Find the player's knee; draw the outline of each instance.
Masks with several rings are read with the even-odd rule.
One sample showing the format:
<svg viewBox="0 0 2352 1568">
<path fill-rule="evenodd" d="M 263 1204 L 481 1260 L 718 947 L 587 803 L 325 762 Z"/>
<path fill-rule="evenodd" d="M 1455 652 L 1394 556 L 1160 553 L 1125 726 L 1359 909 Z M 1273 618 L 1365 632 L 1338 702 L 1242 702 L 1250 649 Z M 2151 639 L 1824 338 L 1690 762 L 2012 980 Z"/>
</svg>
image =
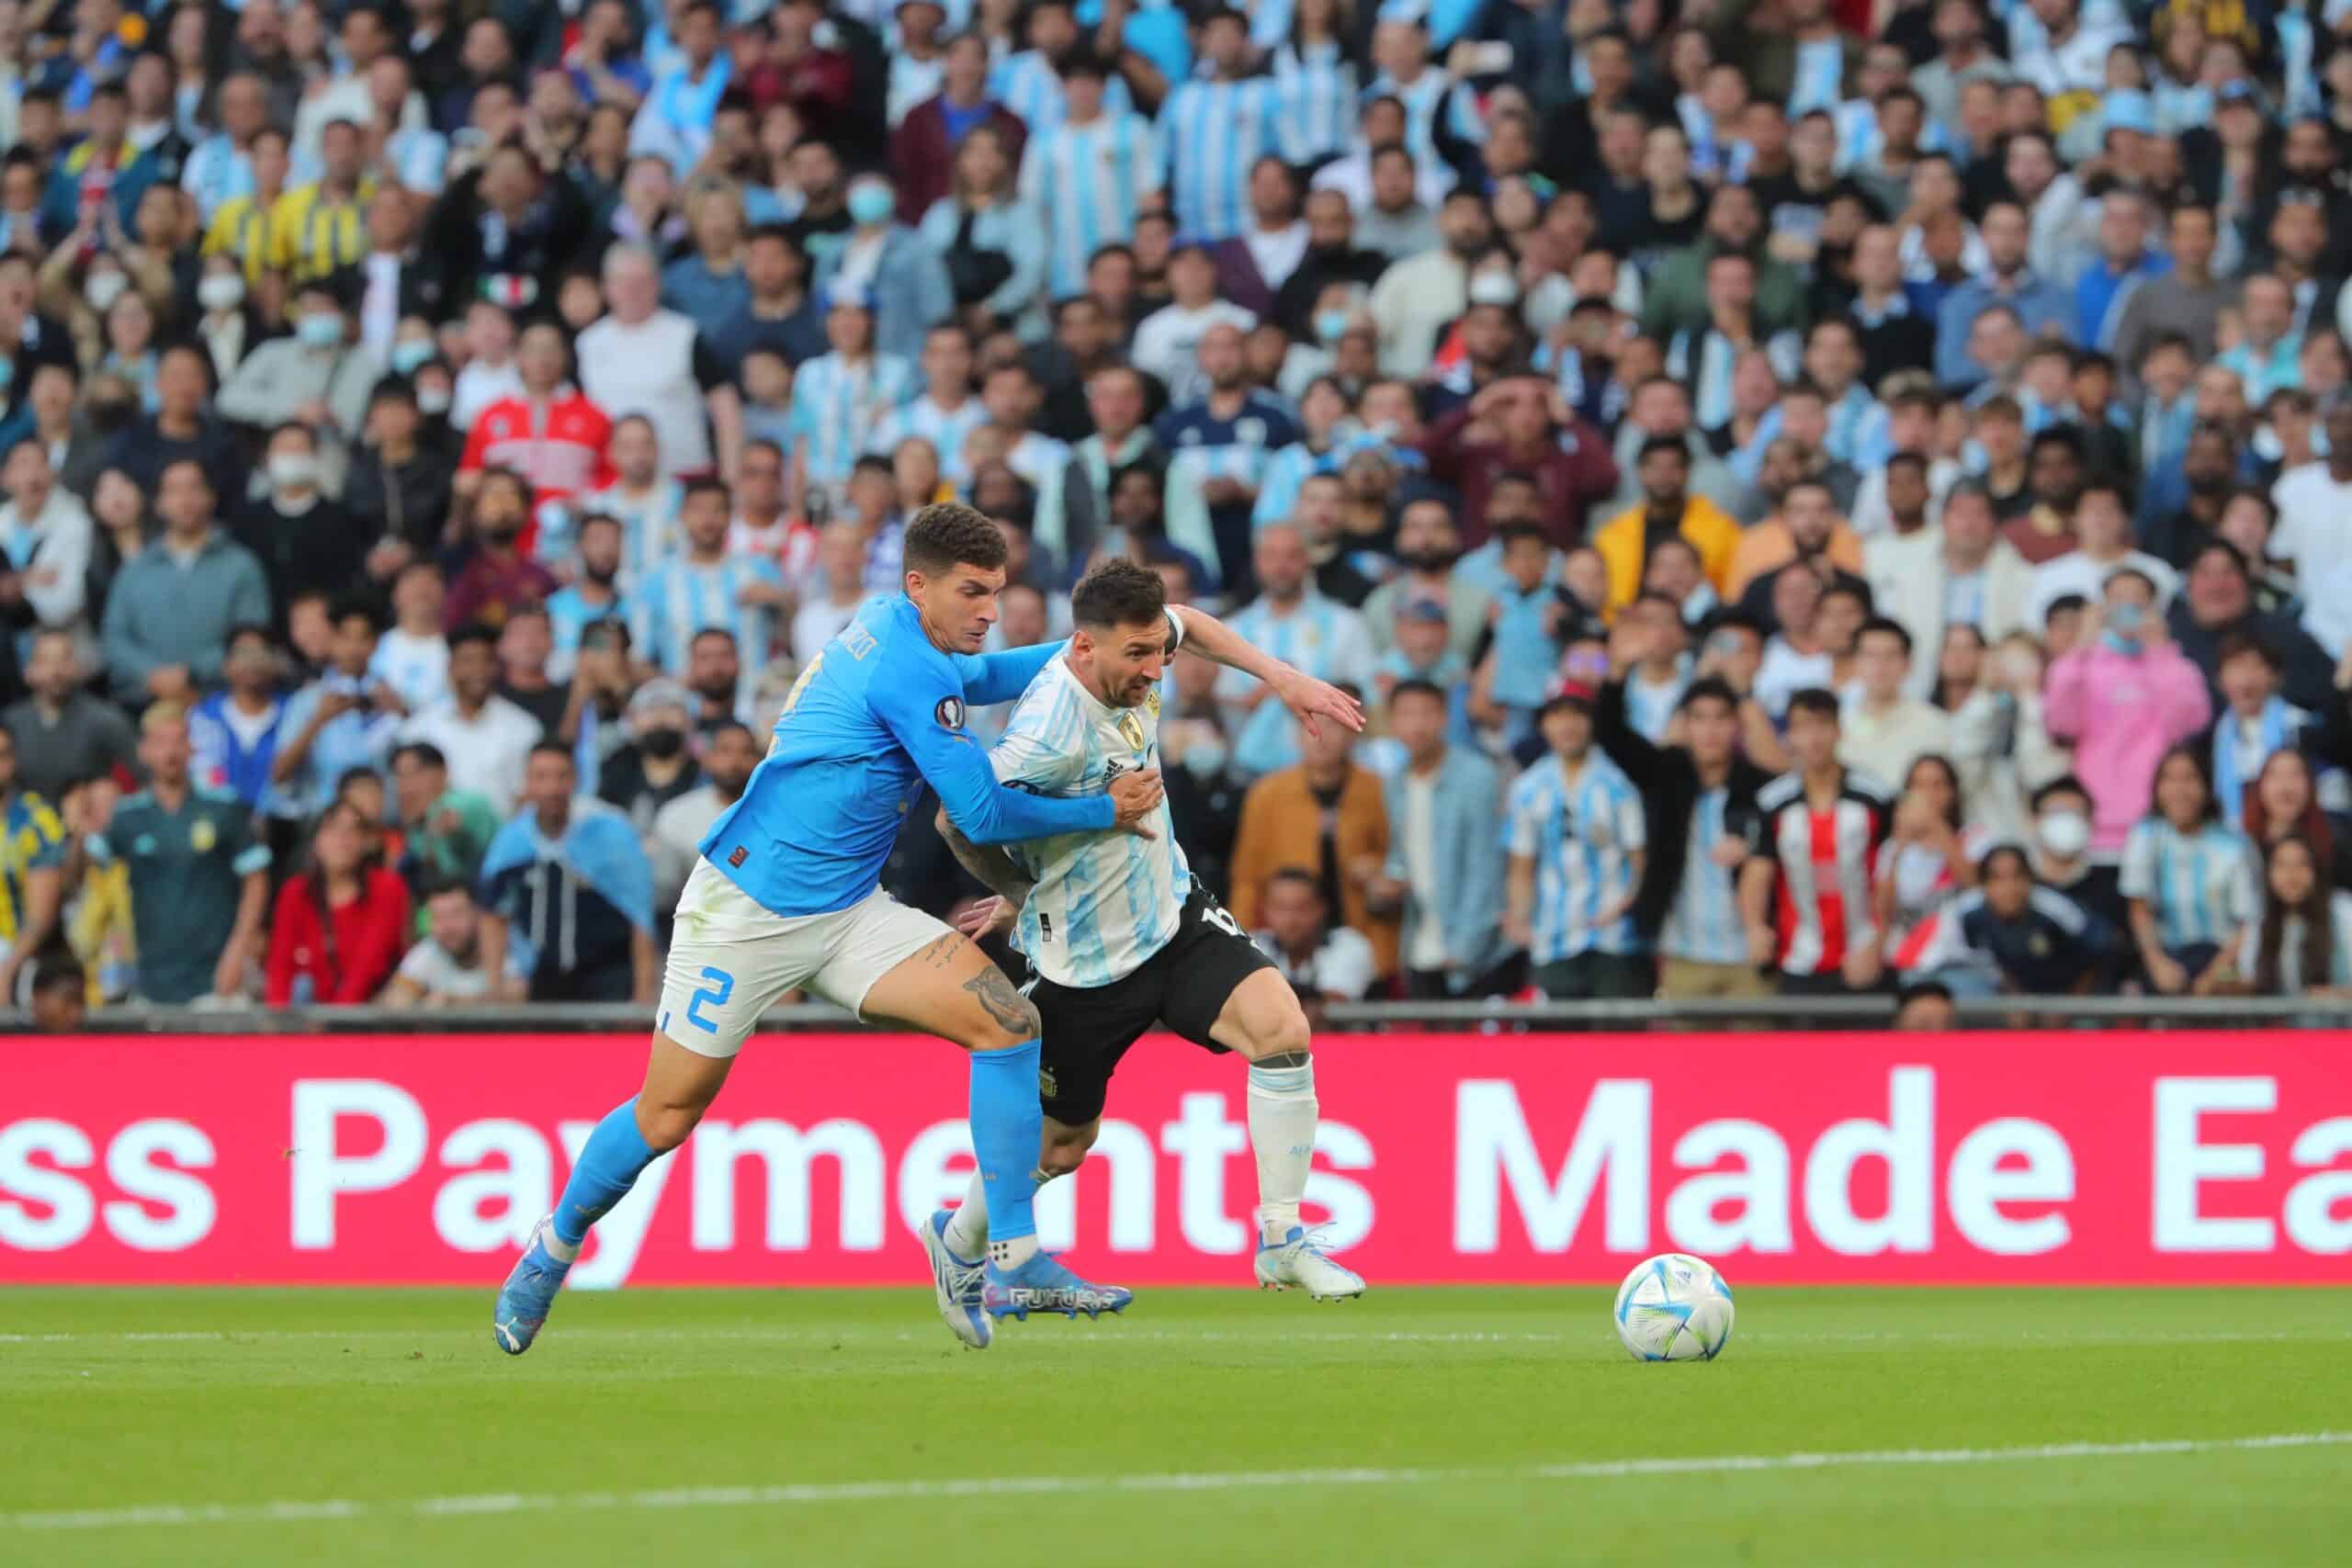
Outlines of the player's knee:
<svg viewBox="0 0 2352 1568">
<path fill-rule="evenodd" d="M 1078 1170 L 1087 1156 L 1092 1139 L 1091 1132 L 1079 1134 L 1069 1140 L 1050 1143 L 1041 1150 L 1040 1168 L 1048 1175 L 1055 1177 L 1066 1176 Z"/>
<path fill-rule="evenodd" d="M 640 1134 L 656 1155 L 670 1152 L 684 1144 L 698 1123 L 706 1107 L 698 1104 L 668 1103 L 641 1097 L 637 1109 L 637 1120 Z"/>
<path fill-rule="evenodd" d="M 988 1000 L 971 1027 L 971 1035 L 963 1043 L 971 1050 L 985 1051 L 1009 1049 L 1040 1038 L 1043 1027 L 1037 1009 L 1028 998 L 1012 990 L 1008 984 L 1001 996 Z"/>
<path fill-rule="evenodd" d="M 1311 1029 L 1305 1011 L 1295 999 L 1285 998 L 1286 1005 L 1275 1010 L 1253 1032 L 1255 1047 L 1251 1060 L 1269 1066 L 1293 1066 L 1307 1065 L 1311 1044 Z"/>
</svg>

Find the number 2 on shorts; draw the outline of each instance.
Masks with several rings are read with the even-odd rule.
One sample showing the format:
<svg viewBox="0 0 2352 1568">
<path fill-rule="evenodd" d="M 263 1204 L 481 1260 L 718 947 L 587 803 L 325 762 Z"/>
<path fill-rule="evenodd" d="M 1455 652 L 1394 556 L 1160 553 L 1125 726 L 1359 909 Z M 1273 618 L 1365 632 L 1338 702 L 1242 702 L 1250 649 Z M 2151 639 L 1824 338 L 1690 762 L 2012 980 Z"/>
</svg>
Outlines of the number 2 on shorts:
<svg viewBox="0 0 2352 1568">
<path fill-rule="evenodd" d="M 694 993 L 686 1015 L 688 1021 L 707 1032 L 718 1033 L 718 1026 L 715 1021 L 704 1016 L 705 1003 L 723 1008 L 730 998 L 735 981 L 731 975 L 714 966 L 706 966 L 701 973 L 701 978 L 716 983 Z"/>
</svg>

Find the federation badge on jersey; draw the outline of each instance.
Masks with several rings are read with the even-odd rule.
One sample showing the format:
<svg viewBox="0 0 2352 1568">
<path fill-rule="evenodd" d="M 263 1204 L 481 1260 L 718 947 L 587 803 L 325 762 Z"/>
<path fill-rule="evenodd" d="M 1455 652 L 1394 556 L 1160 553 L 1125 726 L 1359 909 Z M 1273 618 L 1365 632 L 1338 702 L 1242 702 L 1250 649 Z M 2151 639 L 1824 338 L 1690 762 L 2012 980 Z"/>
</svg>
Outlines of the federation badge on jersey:
<svg viewBox="0 0 2352 1568">
<path fill-rule="evenodd" d="M 191 826 L 189 837 L 190 846 L 194 853 L 202 854 L 210 852 L 216 845 L 218 837 L 216 826 L 209 818 L 200 818 Z"/>
<path fill-rule="evenodd" d="M 1135 750 L 1141 751 L 1146 748 L 1147 741 L 1145 728 L 1141 719 L 1132 712 L 1122 712 L 1116 721 L 1118 731 Z"/>
<path fill-rule="evenodd" d="M 963 728 L 967 718 L 967 704 L 959 697 L 950 695 L 941 699 L 934 708 L 935 720 L 944 728 L 952 730 Z"/>
<path fill-rule="evenodd" d="M 1144 705 L 1148 715 L 1156 720 L 1160 716 L 1161 705 L 1159 691 L 1155 688 L 1148 693 Z"/>
</svg>

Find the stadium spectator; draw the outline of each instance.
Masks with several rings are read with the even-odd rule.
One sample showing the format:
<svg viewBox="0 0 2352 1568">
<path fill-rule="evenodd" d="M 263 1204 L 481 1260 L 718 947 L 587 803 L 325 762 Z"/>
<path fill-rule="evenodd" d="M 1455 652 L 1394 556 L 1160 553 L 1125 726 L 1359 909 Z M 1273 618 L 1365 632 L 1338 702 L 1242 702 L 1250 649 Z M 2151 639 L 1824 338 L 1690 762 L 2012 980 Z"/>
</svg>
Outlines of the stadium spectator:
<svg viewBox="0 0 2352 1568">
<path fill-rule="evenodd" d="M 1629 998 L 1652 994 L 1656 979 L 1631 915 L 1648 846 L 1645 814 L 1639 791 L 1595 743 L 1595 699 L 1590 689 L 1573 685 L 1543 705 L 1535 718 L 1546 751 L 1511 784 L 1507 795 L 1509 866 L 1503 934 L 1529 953 L 1532 985 L 1555 999 Z"/>
<path fill-rule="evenodd" d="M 58 628 L 34 632 L 25 672 L 29 692 L 26 697 L 0 711 L 0 725 L 13 739 L 17 779 L 24 789 L 53 803 L 62 800 L 67 787 L 99 773 L 119 772 L 129 777 L 135 766 L 137 738 L 119 709 L 85 688 L 87 671 L 78 653 L 74 635 Z"/>
<path fill-rule="evenodd" d="M 1636 468 L 1642 502 L 1598 528 L 1592 541 L 1609 565 L 1607 612 L 1612 615 L 1632 600 L 1639 588 L 1654 540 L 1679 536 L 1697 553 L 1705 581 L 1719 594 L 1727 593 L 1732 559 L 1739 538 L 1738 526 L 1706 496 L 1690 491 L 1691 462 L 1686 443 L 1679 434 L 1657 434 L 1641 443 Z"/>
<path fill-rule="evenodd" d="M 90 638 L 86 594 L 94 546 L 94 525 L 82 501 L 59 484 L 47 445 L 28 431 L 7 452 L 0 474 L 8 500 L 0 510 L 0 602 L 7 624 L 62 629 Z M 19 651 L 29 655 L 29 639 L 19 633 Z"/>
<path fill-rule="evenodd" d="M 2177 746 L 2165 752 L 2154 772 L 2154 810 L 2133 827 L 2124 846 L 2118 887 L 2129 903 L 2131 928 L 2148 982 L 2159 994 L 2211 994 L 2222 984 L 2241 946 L 2245 927 L 2258 916 L 2254 852 L 2245 837 L 2224 824 L 2201 758 L 2194 747 Z"/>
<path fill-rule="evenodd" d="M 1362 933 L 1373 945 L 1375 976 L 1385 976 L 1395 970 L 1398 929 L 1396 914 L 1381 901 L 1390 845 L 1389 826 L 1379 777 L 1354 761 L 1355 737 L 1337 725 L 1326 724 L 1306 739 L 1302 761 L 1257 780 L 1244 798 L 1229 865 L 1233 912 L 1245 930 L 1255 931 L 1266 926 L 1259 901 L 1277 871 L 1298 869 L 1317 878 L 1326 909 L 1337 911 L 1338 924 Z M 1360 688 L 1335 682 L 1352 696 Z"/>
<path fill-rule="evenodd" d="M 763 753 L 758 740 L 746 726 L 726 719 L 708 733 L 701 758 L 699 782 L 694 788 L 667 799 L 655 812 L 648 840 L 654 869 L 655 919 L 666 931 L 668 915 L 693 866 L 701 838 L 720 815 L 738 799 Z"/>
<path fill-rule="evenodd" d="M 327 493 L 320 440 L 309 425 L 288 423 L 269 433 L 262 469 L 267 495 L 234 510 L 229 521 L 231 535 L 261 563 L 282 635 L 288 628 L 292 604 L 299 597 L 316 592 L 334 599 L 360 586 L 370 540 L 356 526 L 349 513 Z"/>
<path fill-rule="evenodd" d="M 620 814 L 593 800 L 574 798 L 578 775 L 569 747 L 544 741 L 530 750 L 521 810 L 493 839 L 481 871 L 484 919 L 481 966 L 496 975 L 510 960 L 527 976 L 531 1001 L 629 1001 L 650 1004 L 657 977 L 651 919 L 651 870 L 637 834 Z"/>
<path fill-rule="evenodd" d="M 2093 800 L 2093 850 L 2112 855 L 2147 811 L 2158 757 L 2207 727 L 2212 709 L 2198 671 L 2171 642 L 2154 608 L 2155 587 L 2147 577 L 2127 567 L 2109 575 L 2100 606 L 2086 613 L 2080 644 L 2049 666 L 2043 718 L 2052 737 L 2075 745 L 2078 771 Z"/>
<path fill-rule="evenodd" d="M 220 416 L 235 423 L 267 432 L 291 423 L 308 427 L 317 443 L 321 487 L 339 494 L 347 467 L 350 444 L 356 440 L 365 424 L 370 394 L 380 369 L 374 359 L 352 341 L 346 274 L 329 272 L 311 278 L 296 291 L 289 312 L 291 335 L 269 340 L 251 349 L 218 391 L 216 405 Z"/>
<path fill-rule="evenodd" d="M 495 812 L 505 813 L 521 795 L 526 755 L 542 736 L 538 723 L 520 708 L 495 694 L 497 634 L 486 626 L 461 626 L 447 641 L 447 696 L 413 713 L 399 731 L 401 742 L 428 742 L 445 761 L 451 787 L 486 799 Z"/>
<path fill-rule="evenodd" d="M 1305 1000 L 1324 1002 L 1362 1000 L 1379 976 L 1373 945 L 1362 933 L 1344 925 L 1331 926 L 1322 882 L 1312 873 L 1299 868 L 1282 868 L 1270 875 L 1256 904 L 1263 925 L 1252 931 L 1252 940 Z"/>
<path fill-rule="evenodd" d="M 628 702 L 628 739 L 604 760 L 595 794 L 599 800 L 620 810 L 650 848 L 655 817 L 663 807 L 695 789 L 702 782 L 701 769 L 689 750 L 690 696 L 683 685 L 672 680 L 655 680 L 639 687 Z"/>
<path fill-rule="evenodd" d="M 602 283 L 609 312 L 579 334 L 576 345 L 580 390 L 616 422 L 636 413 L 646 417 L 657 439 L 662 470 L 668 477 L 733 472 L 742 437 L 741 403 L 721 354 L 685 315 L 661 308 L 658 258 L 642 243 L 623 242 L 605 252 Z"/>
<path fill-rule="evenodd" d="M 1897 622 L 1882 616 L 1864 621 L 1855 638 L 1854 664 L 1860 689 L 1845 705 L 1837 756 L 1841 763 L 1880 780 L 1907 779 L 1916 761 L 1926 755 L 1948 753 L 1953 742 L 1950 719 L 1944 711 L 1906 693 L 1914 654 L 1910 634 Z"/>
<path fill-rule="evenodd" d="M 198 788 L 191 777 L 187 723 L 180 709 L 160 702 L 142 719 L 140 759 L 147 773 L 147 787 L 117 805 L 106 829 L 85 840 L 85 852 L 97 865 L 124 864 L 136 941 L 134 987 L 139 998 L 151 1003 L 183 1004 L 207 995 L 234 998 L 246 993 L 249 964 L 258 957 L 269 881 L 270 851 L 252 837 L 250 809 L 230 797 Z"/>
<path fill-rule="evenodd" d="M 495 976 L 481 964 L 481 913 L 467 885 L 455 880 L 428 881 L 423 898 L 425 931 L 401 958 L 397 971 L 377 999 L 385 1006 L 441 1008 L 466 1003 L 516 1002 L 525 998 L 523 977 L 511 964 Z"/>
<path fill-rule="evenodd" d="M 280 801 L 302 812 L 315 811 L 330 799 L 338 782 L 356 768 L 380 775 L 387 766 L 396 730 L 406 714 L 399 697 L 372 669 L 381 632 L 376 610 L 368 600 L 347 597 L 332 606 L 333 636 L 329 663 L 318 677 L 287 699 L 278 725 L 278 741 L 270 766 L 271 784 Z"/>
<path fill-rule="evenodd" d="M 221 687 L 200 699 L 187 714 L 192 777 L 199 788 L 233 798 L 254 812 L 273 811 L 277 803 L 272 785 L 275 758 L 285 731 L 285 705 L 278 692 L 280 666 L 277 646 L 268 627 L 250 624 L 231 629 L 223 660 Z"/>
<path fill-rule="evenodd" d="M 108 675 L 116 699 L 134 705 L 149 698 L 187 704 L 220 677 L 230 630 L 237 625 L 269 624 L 272 607 L 264 570 L 254 556 L 215 525 L 215 491 L 204 464 L 195 457 L 179 457 L 163 468 L 156 506 L 164 531 L 135 558 L 126 562 L 109 586 L 101 635 Z"/>
<path fill-rule="evenodd" d="M 558 588 L 554 575 L 526 553 L 523 538 L 531 526 L 531 492 L 526 477 L 509 468 L 485 469 L 471 498 L 469 532 L 473 542 L 449 587 L 443 613 L 447 625 L 453 628 L 474 625 L 500 629 L 511 615 L 543 604 Z"/>
<path fill-rule="evenodd" d="M 1788 705 L 1787 739 L 1794 768 L 1758 791 L 1757 836 L 1740 875 L 1740 902 L 1751 962 L 1777 969 L 1781 991 L 1788 996 L 1831 995 L 1875 989 L 1883 970 L 1879 931 L 1871 913 L 1871 868 L 1892 829 L 1892 806 L 1883 784 L 1850 771 L 1838 761 L 1839 702 L 1832 693 L 1815 686 L 1793 693 Z"/>
<path fill-rule="evenodd" d="M 1400 965 L 1408 993 L 1422 998 L 1488 994 L 1494 971 L 1506 956 L 1499 930 L 1503 901 L 1500 773 L 1477 750 L 1448 743 L 1449 703 L 1444 690 L 1426 681 L 1407 678 L 1393 688 L 1385 702 L 1388 734 L 1404 749 L 1404 763 L 1383 782 L 1389 845 L 1380 890 L 1400 905 Z"/>
<path fill-rule="evenodd" d="M 9 728 L 0 724 L 0 1008 L 19 1005 L 21 981 L 32 978 L 31 964 L 58 933 L 67 843 L 65 827 L 53 806 L 39 793 L 24 788 L 19 774 L 17 745 Z"/>
<path fill-rule="evenodd" d="M 276 899 L 264 989 L 266 1005 L 356 1005 L 374 1000 L 401 961 L 411 924 L 409 893 L 397 874 L 369 857 L 364 822 L 356 807 L 338 801 L 323 809 L 313 829 L 304 868 L 287 880 Z"/>
<path fill-rule="evenodd" d="M 2332 886 L 2312 844 L 2290 833 L 2268 845 L 2264 863 L 2264 893 L 2259 918 L 2246 925 L 2232 961 L 2232 987 L 2262 996 L 2352 996 L 2352 893 Z"/>
<path fill-rule="evenodd" d="M 2016 845 L 1992 847 L 1982 863 L 1982 886 L 1957 896 L 1942 919 L 1960 954 L 1994 978 L 2001 991 L 2040 996 L 2086 992 L 2100 974 L 2102 963 L 2117 934 L 2063 894 L 2034 882 L 2028 852 Z M 1948 960 L 1939 973 L 1950 976 L 1957 967 Z"/>
</svg>

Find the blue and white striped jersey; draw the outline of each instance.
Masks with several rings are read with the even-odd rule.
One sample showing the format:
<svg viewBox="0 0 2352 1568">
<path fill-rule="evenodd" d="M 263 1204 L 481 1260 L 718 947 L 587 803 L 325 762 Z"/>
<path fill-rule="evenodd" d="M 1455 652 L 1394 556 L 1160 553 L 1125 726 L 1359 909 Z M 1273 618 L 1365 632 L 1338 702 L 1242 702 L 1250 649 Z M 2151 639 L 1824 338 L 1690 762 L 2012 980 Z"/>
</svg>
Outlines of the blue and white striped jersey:
<svg viewBox="0 0 2352 1568">
<path fill-rule="evenodd" d="M 238 151 L 227 131 L 220 131 L 198 141 L 183 163 L 180 186 L 197 202 L 203 223 L 209 227 L 218 209 L 233 198 L 254 195 L 255 184 L 248 153 Z"/>
<path fill-rule="evenodd" d="M 662 478 L 642 494 L 631 495 L 616 485 L 585 494 L 577 504 L 578 514 L 601 513 L 613 516 L 622 525 L 624 536 L 620 581 L 626 592 L 678 552 L 683 540 L 677 524 L 684 499 L 684 485 L 679 479 Z"/>
<path fill-rule="evenodd" d="M 1309 158 L 1337 155 L 1348 150 L 1356 130 L 1360 93 L 1356 69 L 1342 58 L 1336 44 L 1317 45 L 1304 60 L 1286 39 L 1273 51 L 1269 66 L 1287 96 L 1287 116 L 1296 142 Z"/>
<path fill-rule="evenodd" d="M 1310 590 L 1285 613 L 1261 597 L 1226 618 L 1230 628 L 1243 639 L 1274 658 L 1327 682 L 1350 683 L 1369 694 L 1376 660 L 1368 632 L 1355 611 Z M 1297 762 L 1301 755 L 1297 723 L 1283 705 L 1268 696 L 1245 714 L 1237 704 L 1258 682 L 1239 671 L 1223 671 L 1213 692 L 1227 709 L 1227 729 L 1231 739 L 1233 771 L 1250 780 Z"/>
<path fill-rule="evenodd" d="M 2132 828 L 2125 844 L 2119 879 L 2120 891 L 2128 898 L 2146 900 L 2158 923 L 2159 942 L 2165 949 L 2234 942 L 2244 925 L 2260 916 L 2256 854 L 2246 836 L 2217 822 L 2200 826 L 2194 833 L 2184 833 L 2160 816 L 2152 816 Z"/>
<path fill-rule="evenodd" d="M 927 393 L 889 411 L 876 423 L 867 441 L 867 451 L 888 457 L 907 438 L 919 437 L 930 443 L 938 457 L 942 477 L 959 487 L 970 479 L 964 453 L 965 443 L 972 432 L 988 423 L 988 412 L 978 398 L 967 396 L 956 409 L 944 409 Z"/>
<path fill-rule="evenodd" d="M 1736 893 L 1736 870 L 1715 863 L 1712 853 L 1732 829 L 1726 823 L 1727 789 L 1720 786 L 1702 793 L 1694 804 L 1690 818 L 1689 848 L 1681 880 L 1659 933 L 1657 948 L 1662 956 L 1706 964 L 1746 964 L 1749 955 Z"/>
<path fill-rule="evenodd" d="M 835 487 L 844 483 L 879 422 L 911 395 L 917 383 L 912 366 L 895 355 L 874 355 L 854 365 L 832 351 L 803 363 L 793 381 L 793 414 L 809 483 Z"/>
<path fill-rule="evenodd" d="M 1051 63 L 1038 51 L 1027 50 L 1005 57 L 991 70 L 989 96 L 1020 118 L 1027 128 L 1031 144 L 1065 122 L 1066 100 L 1059 76 Z M 1117 118 L 1133 112 L 1133 96 L 1124 78 L 1114 74 L 1105 82 L 1102 101 L 1105 118 Z"/>
<path fill-rule="evenodd" d="M 692 639 L 704 629 L 718 626 L 735 637 L 745 694 L 770 660 L 775 635 L 776 614 L 771 607 L 741 604 L 741 590 L 754 581 L 782 589 L 783 577 L 773 562 L 753 557 L 729 556 L 711 564 L 696 564 L 682 555 L 654 570 L 630 596 L 629 619 L 634 653 L 672 675 L 683 677 L 687 668 Z"/>
<path fill-rule="evenodd" d="M 1540 965 L 1590 952 L 1627 954 L 1640 950 L 1630 911 L 1603 923 L 1600 916 L 1612 905 L 1629 906 L 1639 875 L 1634 854 L 1645 849 L 1645 828 L 1641 794 L 1615 765 L 1594 750 L 1570 777 L 1559 757 L 1546 755 L 1528 769 L 1511 785 L 1508 806 L 1510 853 L 1534 860 L 1537 890 L 1532 918 L 1531 960 Z"/>
<path fill-rule="evenodd" d="M 1144 200 L 1162 187 L 1162 156 L 1151 123 L 1132 113 L 1106 114 L 1083 126 L 1062 124 L 1042 133 L 1033 130 L 1023 158 L 1019 184 L 1022 198 L 1044 215 L 1047 242 L 1047 294 L 1057 301 L 1084 292 L 1087 267 L 1096 251 L 1107 243 L 1126 242 Z"/>
<path fill-rule="evenodd" d="M 1035 882 L 1022 908 L 1013 942 L 1041 975 L 1057 985 L 1081 987 L 1106 986 L 1134 972 L 1174 938 L 1193 878 L 1164 801 L 1147 820 L 1156 837 L 1146 839 L 1121 829 L 1087 830 L 1007 845 L 1011 857 Z M 1135 708 L 1112 707 L 1089 692 L 1059 652 L 1029 684 L 989 756 L 999 782 L 1049 797 L 1101 795 L 1122 773 L 1157 766 L 1158 691 Z"/>
<path fill-rule="evenodd" d="M 550 628 L 551 649 L 546 671 L 550 680 L 558 682 L 568 682 L 575 671 L 578 652 L 586 626 L 605 620 L 630 621 L 628 602 L 619 595 L 607 604 L 590 604 L 576 583 L 559 590 L 543 603 Z"/>
<path fill-rule="evenodd" d="M 1290 115 L 1291 95 L 1283 81 L 1270 74 L 1230 80 L 1195 80 L 1176 85 L 1160 109 L 1157 127 L 1169 170 L 1169 187 L 1179 232 L 1218 241 L 1240 232 L 1249 218 L 1248 187 L 1250 168 L 1262 154 L 1274 153 L 1292 163 L 1305 162 L 1306 152 Z"/>
</svg>

